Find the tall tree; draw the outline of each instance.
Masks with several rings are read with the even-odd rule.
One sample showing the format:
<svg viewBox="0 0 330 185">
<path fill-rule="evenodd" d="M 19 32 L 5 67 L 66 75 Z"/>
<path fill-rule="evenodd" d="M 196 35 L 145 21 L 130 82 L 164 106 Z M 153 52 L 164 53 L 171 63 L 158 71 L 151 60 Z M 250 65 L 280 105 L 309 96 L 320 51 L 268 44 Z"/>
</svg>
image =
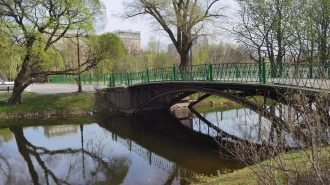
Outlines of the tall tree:
<svg viewBox="0 0 330 185">
<path fill-rule="evenodd" d="M 154 22 L 155 21 L 161 30 L 165 31 L 173 43 L 179 54 L 181 59 L 180 66 L 187 66 L 189 63 L 189 53 L 193 40 L 195 39 L 208 27 L 207 24 L 222 16 L 221 12 L 222 8 L 220 8 L 220 0 L 125 0 L 124 6 L 128 8 L 124 15 L 127 18 L 138 16 L 150 16 Z M 209 32 L 211 29 L 208 29 Z"/>
<path fill-rule="evenodd" d="M 89 40 L 90 44 L 89 44 L 87 55 L 83 65 L 86 63 L 93 63 L 98 64 L 94 67 L 96 68 L 97 72 L 112 72 L 113 64 L 114 66 L 117 61 L 121 61 L 124 58 L 125 54 L 125 48 L 121 41 L 115 34 L 109 33 L 103 33 L 105 34 L 93 36 Z M 97 60 L 94 62 L 89 60 Z M 98 61 L 103 61 L 101 62 L 96 62 Z"/>
<path fill-rule="evenodd" d="M 302 0 L 296 2 L 297 16 L 300 19 L 295 19 L 295 24 L 293 24 L 296 32 L 295 34 L 296 44 L 300 50 L 299 50 L 303 60 L 312 63 L 326 63 L 330 58 L 330 11 L 329 13 L 330 6 L 330 2 L 327 0 Z"/>
<path fill-rule="evenodd" d="M 0 0 L 0 16 L 2 17 L 1 26 L 4 31 L 9 35 L 13 41 L 24 48 L 22 63 L 18 69 L 18 73 L 14 81 L 15 82 L 13 92 L 11 97 L 8 101 L 8 105 L 13 105 L 19 103 L 21 99 L 21 94 L 27 86 L 36 81 L 43 81 L 48 75 L 67 74 L 75 74 L 81 71 L 76 68 L 67 68 L 62 70 L 50 69 L 47 66 L 47 59 L 51 49 L 55 43 L 59 41 L 67 35 L 77 32 L 77 30 L 93 31 L 94 26 L 99 17 L 104 15 L 104 5 L 98 0 L 45 0 L 41 1 L 37 0 Z M 86 63 L 83 69 L 89 69 L 95 63 Z M 97 62 L 95 59 L 93 62 Z"/>
<path fill-rule="evenodd" d="M 240 21 L 237 27 L 234 28 L 234 34 L 241 45 L 250 51 L 250 58 L 257 62 L 261 61 L 263 56 L 267 56 L 270 62 L 282 62 L 288 47 L 290 47 L 293 30 L 291 27 L 291 21 L 293 20 L 292 9 L 293 11 L 292 0 L 282 1 L 284 0 L 242 0 L 238 2 L 241 8 L 239 13 L 240 17 Z"/>
</svg>

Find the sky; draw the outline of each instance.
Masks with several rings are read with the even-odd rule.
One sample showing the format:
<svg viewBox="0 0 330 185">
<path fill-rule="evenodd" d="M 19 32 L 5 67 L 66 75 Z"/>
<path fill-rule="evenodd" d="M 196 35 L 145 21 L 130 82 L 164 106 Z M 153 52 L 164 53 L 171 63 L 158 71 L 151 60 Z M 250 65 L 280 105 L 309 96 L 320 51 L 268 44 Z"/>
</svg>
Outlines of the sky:
<svg viewBox="0 0 330 185">
<path fill-rule="evenodd" d="M 153 32 L 149 29 L 150 25 L 146 22 L 133 20 L 124 20 L 117 17 L 113 16 L 113 14 L 118 15 L 124 10 L 122 4 L 123 0 L 100 0 L 105 4 L 107 11 L 107 24 L 105 28 L 104 32 L 112 32 L 116 30 L 125 30 L 140 31 L 141 33 L 141 41 L 142 47 L 146 46 L 151 37 L 156 37 L 155 32 Z"/>
<path fill-rule="evenodd" d="M 141 42 L 142 48 L 145 48 L 152 37 L 156 40 L 158 41 L 158 40 L 163 42 L 166 44 L 168 44 L 172 42 L 165 36 L 156 32 L 151 30 L 150 27 L 151 27 L 149 22 L 143 21 L 141 20 L 139 21 L 135 19 L 134 20 L 130 19 L 127 20 L 119 18 L 112 15 L 120 15 L 124 10 L 122 4 L 124 0 L 100 0 L 105 4 L 107 11 L 107 23 L 105 28 L 102 32 L 112 32 L 116 30 L 125 30 L 140 31 L 141 33 Z M 231 4 L 234 2 L 231 0 L 227 0 L 226 3 L 230 6 L 236 6 Z M 224 36 L 224 38 L 226 37 L 228 36 Z"/>
</svg>

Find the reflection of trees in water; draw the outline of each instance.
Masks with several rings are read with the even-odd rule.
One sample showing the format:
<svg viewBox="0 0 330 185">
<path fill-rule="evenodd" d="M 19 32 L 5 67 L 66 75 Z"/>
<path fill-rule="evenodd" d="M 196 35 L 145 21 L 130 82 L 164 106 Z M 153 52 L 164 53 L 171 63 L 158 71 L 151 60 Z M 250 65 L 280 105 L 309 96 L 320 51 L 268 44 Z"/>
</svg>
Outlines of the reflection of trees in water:
<svg viewBox="0 0 330 185">
<path fill-rule="evenodd" d="M 9 163 L 7 159 L 1 155 L 0 156 L 0 177 L 6 177 L 4 178 L 3 179 L 3 184 L 10 184 L 11 179 L 9 178 L 9 174 L 13 173 L 11 172 L 11 168 Z"/>
<path fill-rule="evenodd" d="M 5 184 L 27 184 L 26 180 L 23 182 L 19 179 L 31 179 L 33 184 L 121 184 L 126 176 L 131 162 L 132 161 L 125 156 L 121 157 L 117 156 L 111 156 L 105 146 L 100 144 L 99 138 L 95 135 L 88 139 L 85 146 L 80 149 L 74 149 L 70 148 L 55 150 L 48 150 L 47 148 L 35 146 L 25 138 L 22 127 L 18 126 L 13 126 L 9 128 L 14 134 L 19 152 L 22 156 L 27 165 L 29 173 L 21 169 L 17 170 L 11 169 L 8 161 L 4 160 L 0 157 L 0 169 L 2 172 L 0 173 L 2 180 Z M 23 172 L 18 175 L 18 171 Z"/>
<path fill-rule="evenodd" d="M 12 133 L 9 129 L 0 129 L 0 145 L 1 147 L 3 143 L 5 143 L 9 141 L 13 138 L 13 134 Z"/>
</svg>

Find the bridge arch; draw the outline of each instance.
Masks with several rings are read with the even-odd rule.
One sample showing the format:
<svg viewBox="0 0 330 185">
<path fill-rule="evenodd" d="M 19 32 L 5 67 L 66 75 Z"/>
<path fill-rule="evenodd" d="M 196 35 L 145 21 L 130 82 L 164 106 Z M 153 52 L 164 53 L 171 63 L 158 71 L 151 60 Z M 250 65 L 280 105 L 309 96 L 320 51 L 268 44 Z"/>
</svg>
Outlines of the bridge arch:
<svg viewBox="0 0 330 185">
<path fill-rule="evenodd" d="M 170 105 L 166 105 L 162 108 L 168 108 L 176 103 L 177 103 L 184 98 L 192 94 L 200 92 L 205 94 L 214 95 L 225 98 L 229 100 L 242 105 L 254 111 L 258 111 L 260 107 L 259 106 L 244 98 L 239 96 L 223 92 L 224 91 L 204 87 L 190 86 L 189 87 L 185 87 L 170 89 L 157 94 L 155 96 L 151 97 L 146 101 L 141 104 L 141 105 L 137 107 L 134 113 L 138 113 L 139 112 L 150 103 L 159 98 L 169 94 L 180 93 L 182 93 L 176 97 L 177 98 L 172 99 Z"/>
</svg>

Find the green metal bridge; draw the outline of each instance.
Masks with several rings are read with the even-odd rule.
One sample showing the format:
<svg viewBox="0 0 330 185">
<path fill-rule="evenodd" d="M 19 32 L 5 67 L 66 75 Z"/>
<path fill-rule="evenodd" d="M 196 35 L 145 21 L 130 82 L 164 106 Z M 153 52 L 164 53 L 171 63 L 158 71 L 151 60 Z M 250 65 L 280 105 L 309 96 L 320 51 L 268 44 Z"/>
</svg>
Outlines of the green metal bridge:
<svg viewBox="0 0 330 185">
<path fill-rule="evenodd" d="M 81 74 L 81 80 L 82 84 L 89 85 L 99 85 L 113 87 L 127 87 L 140 84 L 144 84 L 166 82 L 194 82 L 217 83 L 227 83 L 252 84 L 303 87 L 313 89 L 329 89 L 330 85 L 330 65 L 326 64 L 303 64 L 281 63 L 275 63 L 262 62 L 258 63 L 229 63 L 215 64 L 195 65 L 183 67 L 179 67 L 175 66 L 166 68 L 156 69 L 149 69 L 139 72 L 114 73 L 108 74 Z M 76 83 L 75 76 L 65 75 L 59 76 L 52 76 L 52 83 L 63 84 Z"/>
<path fill-rule="evenodd" d="M 264 108 L 250 99 L 256 95 L 264 97 L 264 105 L 267 98 L 275 102 L 291 104 L 285 100 L 286 93 L 290 91 L 294 94 L 298 94 L 302 91 L 312 93 L 311 97 L 315 96 L 315 92 L 328 92 L 330 88 L 330 66 L 326 64 L 302 64 L 280 63 L 269 63 L 264 61 L 259 63 L 231 63 L 217 64 L 195 65 L 183 67 L 179 67 L 175 66 L 161 69 L 149 69 L 139 72 L 135 72 L 104 74 L 93 75 L 91 74 L 81 74 L 82 84 L 89 85 L 100 86 L 104 97 L 109 101 L 116 106 L 116 111 L 126 114 L 131 114 L 158 109 L 166 109 L 195 93 L 205 93 L 197 101 L 201 101 L 210 95 L 214 95 L 222 97 L 243 105 L 254 111 L 259 111 Z M 52 83 L 77 83 L 74 76 L 52 76 Z"/>
</svg>

